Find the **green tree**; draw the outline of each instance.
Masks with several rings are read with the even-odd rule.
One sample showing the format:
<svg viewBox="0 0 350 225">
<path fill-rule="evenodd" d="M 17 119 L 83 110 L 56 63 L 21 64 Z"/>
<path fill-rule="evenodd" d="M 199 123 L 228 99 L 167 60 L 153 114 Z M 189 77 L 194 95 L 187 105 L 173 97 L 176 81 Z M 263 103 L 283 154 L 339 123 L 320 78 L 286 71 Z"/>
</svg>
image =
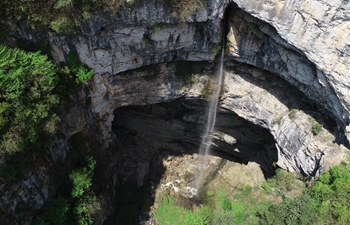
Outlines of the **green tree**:
<svg viewBox="0 0 350 225">
<path fill-rule="evenodd" d="M 59 102 L 59 96 L 53 92 L 58 82 L 58 77 L 55 72 L 55 66 L 48 60 L 47 56 L 39 54 L 40 52 L 28 53 L 18 49 L 11 49 L 0 45 L 0 133 L 1 137 L 0 142 L 0 155 L 7 154 L 13 154 L 22 150 L 30 144 L 36 143 L 40 135 L 47 131 L 53 132 L 52 125 L 58 122 L 59 118 L 52 112 L 53 107 L 57 106 Z M 46 130 L 44 129 L 51 127 L 51 129 Z M 45 125 L 52 124 L 49 126 Z"/>
<path fill-rule="evenodd" d="M 96 195 L 94 191 L 91 189 L 92 185 L 92 181 L 94 173 L 94 170 L 96 166 L 96 161 L 93 157 L 89 156 L 87 159 L 88 165 L 82 168 L 74 170 L 69 176 L 73 184 L 72 195 L 77 201 L 73 209 L 74 213 L 77 217 L 77 221 L 79 225 L 89 225 L 93 224 L 93 216 L 96 212 L 100 210 L 101 208 Z"/>
<path fill-rule="evenodd" d="M 33 221 L 33 225 L 48 225 L 46 224 L 59 225 L 66 224 L 68 218 L 67 214 L 69 209 L 69 205 L 67 200 L 61 196 L 58 196 L 56 199 L 49 203 L 44 207 L 43 213 L 39 216 Z"/>
<path fill-rule="evenodd" d="M 92 180 L 96 163 L 92 156 L 87 158 L 88 164 L 88 166 L 83 168 L 74 170 L 69 176 L 73 184 L 72 195 L 72 197 L 79 197 L 83 196 L 86 192 L 90 190 L 92 184 Z"/>
</svg>

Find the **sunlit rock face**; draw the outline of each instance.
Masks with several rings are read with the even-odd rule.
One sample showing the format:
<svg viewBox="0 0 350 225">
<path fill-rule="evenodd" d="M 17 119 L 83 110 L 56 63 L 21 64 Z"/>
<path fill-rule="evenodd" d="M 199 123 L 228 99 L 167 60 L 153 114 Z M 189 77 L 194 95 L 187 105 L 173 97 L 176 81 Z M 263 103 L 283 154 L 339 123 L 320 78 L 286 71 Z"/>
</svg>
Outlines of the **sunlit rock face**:
<svg viewBox="0 0 350 225">
<path fill-rule="evenodd" d="M 299 0 L 287 1 L 272 0 L 272 1 L 257 3 L 253 1 L 237 0 L 236 2 L 239 8 L 261 21 L 268 23 L 274 27 L 274 32 L 256 20 L 252 20 L 256 27 L 260 27 L 261 31 L 272 37 L 269 42 L 265 42 L 266 47 L 262 46 L 263 40 L 260 38 L 254 40 L 259 40 L 255 46 L 257 52 L 260 47 L 262 51 L 268 51 L 266 55 L 260 59 L 266 63 L 266 59 L 271 56 L 272 51 L 269 51 L 267 46 L 275 45 L 275 41 L 295 53 L 278 55 L 279 51 L 275 51 L 277 58 L 281 58 L 288 63 L 284 63 L 286 68 L 284 70 L 289 71 L 286 75 L 280 74 L 287 80 L 296 79 L 296 85 L 300 85 L 301 90 L 306 87 L 309 91 L 302 91 L 329 112 L 343 130 L 349 139 L 349 120 L 350 98 L 350 72 L 349 68 L 350 62 L 350 12 L 350 1 L 335 0 L 331 2 L 327 1 L 303 1 Z M 304 63 L 298 63 L 295 61 L 305 61 L 299 57 L 295 57 L 297 51 L 314 68 L 310 71 Z M 243 21 L 245 17 L 243 12 L 240 16 Z M 275 34 L 279 34 L 280 38 L 275 38 Z"/>
<path fill-rule="evenodd" d="M 348 150 L 343 146 L 336 143 L 333 133 L 336 128 L 336 124 L 328 117 L 318 111 L 316 105 L 309 102 L 308 98 L 304 94 L 275 75 L 251 66 L 234 64 L 226 69 L 225 90 L 222 96 L 220 107 L 228 110 L 233 111 L 243 118 L 269 130 L 273 136 L 278 150 L 278 165 L 291 171 L 297 171 L 307 176 L 316 176 L 320 173 L 345 160 L 348 154 Z M 319 133 L 315 134 L 313 130 L 316 124 L 321 124 L 325 127 Z"/>
<path fill-rule="evenodd" d="M 324 1 L 282 1 L 276 0 L 263 3 L 257 3 L 253 1 L 238 1 L 231 2 L 231 6 L 236 9 L 228 11 L 230 54 L 235 60 L 247 63 L 267 70 L 283 78 L 303 92 L 325 112 L 337 121 L 342 138 L 346 138 L 349 130 L 350 85 L 349 54 L 350 39 L 349 2 L 338 0 L 330 2 Z M 221 35 L 220 22 L 224 15 L 224 10 L 230 5 L 228 1 L 212 0 L 207 2 L 206 6 L 187 18 L 185 23 L 180 23 L 178 17 L 172 13 L 169 7 L 152 1 L 148 1 L 135 7 L 116 14 L 97 15 L 92 23 L 85 25 L 82 29 L 84 34 L 74 38 L 67 36 L 51 34 L 50 41 L 53 48 L 53 55 L 57 61 L 68 61 L 67 53 L 72 50 L 77 50 L 80 59 L 99 74 L 114 74 L 143 66 L 182 60 L 191 61 L 213 61 L 215 54 L 214 48 L 221 43 Z M 161 23 L 166 25 L 159 28 Z"/>
<path fill-rule="evenodd" d="M 90 24 L 83 25 L 81 34 L 73 36 L 50 33 L 46 34 L 52 48 L 52 55 L 57 62 L 68 62 L 68 52 L 76 51 L 81 61 L 96 72 L 92 81 L 77 97 L 77 104 L 67 106 L 67 112 L 63 115 L 56 142 L 47 153 L 34 160 L 33 167 L 37 172 L 26 170 L 22 180 L 16 182 L 0 180 L 1 216 L 9 219 L 7 224 L 29 224 L 37 211 L 50 199 L 54 198 L 60 183 L 52 174 L 62 162 L 63 167 L 59 169 L 68 173 L 70 154 L 81 151 L 101 153 L 103 159 L 100 163 L 106 166 L 101 184 L 103 191 L 102 210 L 96 217 L 97 224 L 101 224 L 113 212 L 117 186 L 132 177 L 140 186 L 146 180 L 144 170 L 151 167 L 152 161 L 141 161 L 136 163 L 125 160 L 118 150 L 119 145 L 134 143 L 141 145 L 137 140 L 123 142 L 123 131 L 120 126 L 126 126 L 127 121 L 118 120 L 124 107 L 141 105 L 155 109 L 151 104 L 177 102 L 176 111 L 183 107 L 187 110 L 200 110 L 195 114 L 185 113 L 173 124 L 169 120 L 154 126 L 151 133 L 160 135 L 156 128 L 166 127 L 170 136 L 158 136 L 160 142 L 148 146 L 146 152 L 137 152 L 133 146 L 128 146 L 131 154 L 142 153 L 145 160 L 154 149 L 159 149 L 159 143 L 163 143 L 181 153 L 185 150 L 196 151 L 201 133 L 205 104 L 215 68 L 215 56 L 223 35 L 222 20 L 227 7 L 228 34 L 225 59 L 225 80 L 218 108 L 219 112 L 214 151 L 223 155 L 228 154 L 246 161 L 257 162 L 268 172 L 273 160 L 282 168 L 299 172 L 309 177 L 313 177 L 339 163 L 347 157 L 349 151 L 339 143 L 349 140 L 350 74 L 350 42 L 349 1 L 303 1 L 299 0 L 259 2 L 251 0 L 234 1 L 211 0 L 182 22 L 166 5 L 147 0 L 132 8 L 116 13 L 97 15 Z M 266 145 L 260 140 L 254 140 L 253 123 L 268 133 L 275 146 Z M 39 44 L 39 33 L 24 29 L 18 31 L 18 37 Z M 94 143 L 86 151 L 74 146 L 80 136 Z M 246 129 L 250 130 L 251 147 L 237 148 L 231 147 L 243 142 Z M 237 128 L 232 120 L 238 116 L 253 124 Z M 150 128 L 146 126 L 144 117 L 138 116 L 139 131 L 150 132 Z M 322 124 L 323 128 L 317 134 L 312 131 L 315 124 Z M 150 115 L 162 117 L 163 108 Z M 186 99 L 201 103 L 196 105 L 186 104 Z M 28 211 L 17 212 L 24 205 L 28 206 Z M 256 150 L 273 146 L 274 151 Z M 122 172 L 121 162 L 125 162 L 125 175 Z M 161 22 L 165 24 L 161 29 L 157 28 Z M 180 147 L 179 141 L 186 143 Z M 116 152 L 110 150 L 111 145 Z"/>
<path fill-rule="evenodd" d="M 96 73 L 100 74 L 104 73 L 115 74 L 142 66 L 179 60 L 196 61 L 213 60 L 215 55 L 214 50 L 215 46 L 221 43 L 221 34 L 220 23 L 227 3 L 221 1 L 211 0 L 207 2 L 206 6 L 194 12 L 194 14 L 185 18 L 181 18 L 171 10 L 170 6 L 151 0 L 139 4 L 129 9 L 125 9 L 120 12 L 115 14 L 97 15 L 93 22 L 83 27 L 84 34 L 74 39 L 66 36 L 51 34 L 50 41 L 52 46 L 54 46 L 53 55 L 57 61 L 67 61 L 67 53 L 71 50 L 76 50 L 82 62 L 94 69 Z M 186 20 L 186 22 L 180 22 L 180 20 Z"/>
<path fill-rule="evenodd" d="M 266 82 L 254 82 L 255 86 L 245 81 L 251 78 L 237 77 L 225 83 L 231 87 L 227 89 L 235 97 L 234 101 L 225 99 L 230 105 L 234 104 L 239 109 L 233 110 L 241 116 L 270 129 L 274 136 L 280 153 L 278 165 L 293 171 L 299 171 L 309 176 L 314 176 L 321 164 L 327 169 L 344 159 L 343 155 L 338 153 L 345 150 L 330 150 L 327 146 L 322 147 L 324 141 L 320 140 L 318 145 L 313 143 L 319 136 L 312 133 L 312 127 L 316 126 L 315 115 L 307 112 L 311 102 L 301 106 L 303 99 L 309 99 L 323 112 L 327 113 L 339 123 L 340 116 L 347 112 L 342 105 L 342 100 L 337 96 L 323 72 L 317 68 L 314 62 L 307 58 L 306 53 L 298 49 L 279 35 L 274 27 L 252 16 L 233 5 L 228 17 L 229 29 L 228 37 L 229 51 L 227 58 L 231 58 L 271 72 L 276 77 L 281 77 L 293 86 L 283 88 L 283 82 L 276 82 L 273 86 Z M 259 79 L 275 79 L 266 77 L 263 72 L 248 67 L 239 70 L 249 72 Z M 297 88 L 305 95 L 294 98 L 300 94 Z M 261 88 L 261 94 L 253 91 Z M 290 115 L 298 111 L 295 118 Z M 238 89 L 232 88 L 239 82 Z M 245 90 L 240 97 L 240 90 Z M 246 93 L 252 97 L 245 98 Z M 247 83 L 250 87 L 243 88 Z M 289 120 L 285 120 L 287 113 Z M 277 86 L 281 86 L 279 92 Z M 319 121 L 324 125 L 324 121 Z M 336 162 L 332 162 L 336 158 Z M 325 159 L 327 163 L 323 163 Z"/>
<path fill-rule="evenodd" d="M 279 152 L 278 165 L 289 170 L 301 172 L 307 176 L 314 176 L 340 162 L 344 159 L 346 150 L 343 146 L 335 144 L 329 149 L 328 144 L 335 133 L 338 143 L 345 133 L 337 130 L 344 128 L 339 121 L 338 112 L 344 112 L 341 102 L 320 69 L 300 50 L 281 37 L 271 25 L 252 16 L 232 4 L 227 11 L 228 28 L 227 43 L 228 47 L 225 59 L 226 68 L 225 92 L 221 95 L 222 100 L 219 106 L 236 113 L 247 120 L 270 130 L 275 140 Z M 143 67 L 136 70 L 113 74 L 105 73 L 101 75 L 97 74 L 94 81 L 95 88 L 92 94 L 92 110 L 101 115 L 109 115 L 109 121 L 113 119 L 112 110 L 121 106 L 150 104 L 173 101 L 180 98 L 201 98 L 207 81 L 214 72 L 214 67 L 206 62 L 194 64 L 186 63 L 173 59 L 174 63 L 159 64 Z M 324 144 L 320 141 L 315 142 L 320 136 L 313 134 L 312 127 L 321 124 L 329 130 L 329 136 Z M 330 117 L 327 121 L 335 121 L 329 125 L 324 121 L 317 118 L 324 113 Z M 188 85 L 188 80 L 191 75 L 195 75 L 192 85 Z M 297 118 L 290 119 L 289 112 L 295 113 Z M 250 83 L 245 82 L 248 78 L 254 80 Z M 240 69 L 238 74 L 233 70 Z M 272 78 L 274 85 L 269 84 Z M 314 113 L 304 112 L 306 110 Z M 276 89 L 273 94 L 272 89 Z M 247 79 L 243 78 L 247 75 Z"/>
</svg>

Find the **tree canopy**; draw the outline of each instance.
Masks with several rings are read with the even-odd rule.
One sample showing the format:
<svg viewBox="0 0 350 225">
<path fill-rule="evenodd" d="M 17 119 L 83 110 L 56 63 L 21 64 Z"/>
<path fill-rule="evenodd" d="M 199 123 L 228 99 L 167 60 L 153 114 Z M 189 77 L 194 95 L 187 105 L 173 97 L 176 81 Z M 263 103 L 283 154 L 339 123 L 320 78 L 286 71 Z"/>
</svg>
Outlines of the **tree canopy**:
<svg viewBox="0 0 350 225">
<path fill-rule="evenodd" d="M 57 32 L 66 32 L 71 31 L 76 26 L 81 24 L 81 22 L 91 19 L 93 13 L 97 11 L 102 11 L 108 9 L 116 11 L 124 2 L 120 0 L 48 0 L 44 1 L 32 0 L 4 0 L 0 2 L 0 14 L 15 21 L 27 21 L 31 27 L 42 26 L 47 26 Z"/>
<path fill-rule="evenodd" d="M 59 104 L 59 96 L 53 92 L 58 82 L 58 77 L 55 71 L 55 66 L 48 60 L 47 56 L 43 55 L 38 52 L 32 53 L 17 49 L 11 49 L 0 45 L 0 138 L 0 155 L 7 154 L 13 154 L 22 150 L 30 143 L 35 143 L 42 132 L 46 131 L 53 132 L 55 124 L 58 120 L 57 116 L 51 112 L 52 108 Z"/>
</svg>

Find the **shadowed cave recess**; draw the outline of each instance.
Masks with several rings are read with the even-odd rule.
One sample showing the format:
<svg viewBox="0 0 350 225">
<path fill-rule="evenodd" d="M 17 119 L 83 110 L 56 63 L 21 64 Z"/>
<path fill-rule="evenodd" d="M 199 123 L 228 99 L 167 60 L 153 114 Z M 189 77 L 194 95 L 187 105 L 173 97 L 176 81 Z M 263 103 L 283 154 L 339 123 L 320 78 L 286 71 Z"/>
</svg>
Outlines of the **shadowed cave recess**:
<svg viewBox="0 0 350 225">
<path fill-rule="evenodd" d="M 140 220 L 147 220 L 150 209 L 153 205 L 155 192 L 163 185 L 161 180 L 168 176 L 173 180 L 179 180 L 179 189 L 188 189 L 194 186 L 194 179 L 197 174 L 198 149 L 205 124 L 206 101 L 193 99 L 192 100 L 181 100 L 168 103 L 164 103 L 142 106 L 130 106 L 118 108 L 114 112 L 113 130 L 118 141 L 116 152 L 120 162 L 118 167 L 119 175 L 118 179 L 120 183 L 117 192 L 116 214 L 110 221 L 119 224 L 137 224 Z M 256 125 L 250 123 L 231 112 L 219 111 L 218 113 L 213 145 L 208 167 L 205 179 L 207 185 L 214 181 L 220 170 L 226 163 L 246 165 L 250 162 L 255 163 L 266 179 L 274 174 L 273 162 L 277 162 L 277 151 L 275 147 L 273 138 L 268 131 Z M 170 187 L 165 193 L 172 196 L 193 197 L 188 193 L 178 193 Z M 172 172 L 178 170 L 177 174 Z"/>
<path fill-rule="evenodd" d="M 155 204 L 156 193 L 162 192 L 166 196 L 172 196 L 181 200 L 186 208 L 193 209 L 202 201 L 194 189 L 195 178 L 198 174 L 198 163 L 200 156 L 198 151 L 205 126 L 207 101 L 203 100 L 203 90 L 201 97 L 192 99 L 180 98 L 169 102 L 146 105 L 133 105 L 118 108 L 114 110 L 114 118 L 112 129 L 117 141 L 114 152 L 118 159 L 118 185 L 116 191 L 116 199 L 115 212 L 104 224 L 156 224 L 153 212 L 159 206 Z M 215 188 L 223 179 L 225 172 L 229 178 L 225 182 L 232 182 L 232 186 L 246 185 L 250 186 L 259 185 L 262 180 L 272 177 L 277 169 L 278 153 L 276 146 L 276 141 L 268 129 L 262 128 L 268 126 L 266 121 L 251 123 L 227 108 L 226 99 L 235 98 L 228 95 L 224 87 L 219 105 L 212 147 L 204 177 L 204 188 Z M 262 59 L 267 54 L 276 54 L 273 42 L 267 35 L 259 33 L 260 37 L 253 37 L 257 43 L 262 42 L 262 47 L 253 55 L 243 57 L 251 57 L 251 62 L 246 63 L 242 62 L 233 55 L 226 56 L 225 68 L 226 80 L 231 79 L 235 80 L 237 76 L 246 82 L 262 89 L 260 95 L 268 93 L 279 101 L 289 112 L 280 115 L 276 114 L 274 123 L 283 125 L 283 118 L 295 119 L 293 114 L 303 110 L 309 118 L 315 117 L 328 130 L 333 133 L 335 123 L 318 110 L 317 106 L 313 100 L 306 96 L 296 87 L 298 83 L 293 80 L 292 85 L 275 75 L 279 70 L 268 72 L 269 66 Z M 197 72 L 195 67 L 208 67 L 199 62 L 180 62 L 175 63 L 177 76 L 182 76 L 191 72 L 202 73 L 200 68 Z M 245 17 L 244 12 L 238 10 L 236 4 L 231 4 L 226 13 L 236 13 L 240 16 Z M 258 25 L 246 23 L 246 27 L 268 26 L 263 23 Z M 285 70 L 284 62 L 276 62 L 275 67 L 279 66 Z M 231 24 L 241 20 L 231 17 Z M 265 46 L 265 41 L 273 43 L 271 46 Z M 245 50 L 240 50 L 242 55 L 246 55 Z M 253 90 L 250 94 L 258 96 Z M 249 65 L 257 63 L 257 67 Z M 248 178 L 244 178 L 245 174 L 249 174 Z M 292 146 L 294 140 L 289 140 Z M 293 150 L 298 147 L 288 147 Z M 252 107 L 251 111 L 257 110 Z M 317 173 L 313 171 L 308 173 Z"/>
<path fill-rule="evenodd" d="M 185 207 L 192 210 L 202 202 L 193 189 L 195 178 L 198 174 L 199 148 L 206 122 L 206 110 L 215 66 L 214 53 L 218 48 L 220 28 L 212 23 L 198 20 L 183 24 L 170 23 L 166 28 L 157 30 L 136 21 L 132 28 L 144 36 L 130 37 L 119 31 L 119 27 L 112 24 L 99 28 L 100 32 L 72 40 L 52 35 L 50 43 L 59 52 L 55 55 L 65 57 L 64 49 L 77 50 L 82 62 L 97 71 L 89 93 L 83 93 L 78 106 L 72 108 L 63 122 L 62 137 L 57 137 L 57 157 L 43 155 L 45 159 L 36 161 L 39 175 L 28 174 L 30 186 L 25 180 L 20 181 L 26 188 L 8 185 L 7 190 L 24 190 L 25 194 L 4 205 L 3 209 L 11 209 L 6 215 L 17 219 L 16 204 L 22 201 L 29 205 L 31 210 L 22 217 L 28 222 L 49 202 L 59 193 L 67 194 L 69 184 L 68 171 L 81 161 L 86 153 L 93 155 L 97 161 L 96 174 L 102 209 L 95 215 L 97 224 L 156 224 L 154 211 L 157 207 L 156 192 L 180 199 Z M 274 27 L 242 10 L 234 3 L 228 3 L 224 17 L 228 20 L 228 28 L 221 29 L 228 37 L 224 59 L 225 81 L 220 97 L 212 147 L 204 177 L 204 188 L 215 189 L 220 182 L 230 183 L 234 187 L 247 185 L 253 187 L 259 186 L 263 180 L 274 175 L 279 166 L 289 171 L 295 171 L 309 178 L 313 178 L 341 162 L 347 149 L 338 147 L 344 140 L 337 116 L 340 104 L 335 92 L 328 85 L 324 87 L 317 66 L 301 51 L 282 38 Z M 38 196 L 43 192 L 48 193 L 37 202 L 28 200 L 24 196 Z M 113 59 L 112 52 L 119 48 L 126 52 L 122 57 Z M 166 39 L 168 35 L 172 37 L 176 30 L 183 32 L 182 37 Z M 50 170 L 42 170 L 50 164 L 55 172 L 55 180 Z M 121 37 L 132 42 L 124 45 L 118 42 Z M 40 186 L 46 178 L 48 189 Z M 316 135 L 313 129 L 316 124 L 320 129 Z M 148 30 L 144 34 L 136 28 Z M 126 22 L 124 29 L 131 28 Z M 39 185 L 31 180 L 38 181 Z"/>
</svg>

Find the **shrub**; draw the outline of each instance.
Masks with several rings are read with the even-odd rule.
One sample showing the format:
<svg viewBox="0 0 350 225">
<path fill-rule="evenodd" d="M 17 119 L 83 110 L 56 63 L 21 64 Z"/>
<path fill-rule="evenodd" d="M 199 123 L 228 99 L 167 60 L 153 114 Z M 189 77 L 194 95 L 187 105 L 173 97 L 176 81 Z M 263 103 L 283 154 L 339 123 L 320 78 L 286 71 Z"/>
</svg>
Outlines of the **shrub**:
<svg viewBox="0 0 350 225">
<path fill-rule="evenodd" d="M 87 83 L 93 77 L 94 73 L 94 71 L 89 69 L 83 64 L 81 63 L 78 55 L 76 51 L 71 51 L 68 53 L 68 57 L 70 65 L 70 70 L 74 73 L 75 73 L 77 83 Z"/>
<path fill-rule="evenodd" d="M 86 195 L 79 199 L 77 203 L 74 208 L 74 213 L 77 215 L 78 219 L 78 224 L 81 225 L 89 225 L 93 224 L 93 215 L 101 209 L 101 207 L 95 194 L 91 193 L 88 195 Z"/>
<path fill-rule="evenodd" d="M 222 209 L 225 211 L 231 211 L 232 210 L 232 206 L 230 200 L 227 198 L 225 198 L 222 204 Z"/>
<path fill-rule="evenodd" d="M 70 21 L 67 17 L 58 17 L 56 18 L 50 22 L 50 28 L 56 32 L 59 33 L 61 33 L 69 31 L 73 29 L 75 25 L 74 21 Z"/>
<path fill-rule="evenodd" d="M 156 42 L 151 38 L 149 34 L 144 34 L 143 37 L 144 42 L 149 45 L 154 46 L 155 46 L 155 44 Z"/>
<path fill-rule="evenodd" d="M 297 109 L 292 109 L 290 110 L 288 115 L 290 119 L 294 121 L 296 117 L 297 112 L 299 112 L 299 110 Z"/>
<path fill-rule="evenodd" d="M 211 87 L 212 89 L 210 81 L 207 81 L 204 85 L 204 86 L 201 92 L 204 99 L 208 100 L 210 96 L 211 92 Z"/>
<path fill-rule="evenodd" d="M 281 124 L 283 117 L 282 113 L 281 115 L 278 115 L 276 119 L 276 122 L 279 126 Z"/>
<path fill-rule="evenodd" d="M 315 121 L 312 125 L 312 132 L 315 136 L 316 135 L 322 130 L 323 127 L 324 126 L 316 122 Z"/>
<path fill-rule="evenodd" d="M 168 27 L 168 24 L 167 23 L 159 22 L 161 23 L 156 23 L 153 25 L 153 29 L 156 31 L 160 31 L 160 30 Z"/>
<path fill-rule="evenodd" d="M 92 183 L 93 173 L 96 163 L 96 162 L 92 157 L 88 157 L 87 159 L 88 163 L 88 166 L 86 167 L 74 170 L 69 176 L 73 184 L 72 195 L 72 197 L 80 197 L 90 190 Z"/>
<path fill-rule="evenodd" d="M 204 1 L 202 0 L 190 0 L 184 1 L 186 0 L 172 0 L 170 4 L 171 4 L 171 7 L 179 16 L 180 21 L 185 21 L 189 16 L 193 15 L 195 11 L 204 6 Z"/>
<path fill-rule="evenodd" d="M 193 74 L 190 74 L 187 78 L 187 82 L 189 86 L 192 86 L 195 82 L 195 77 L 196 75 L 192 73 Z"/>
<path fill-rule="evenodd" d="M 42 215 L 38 216 L 33 222 L 33 225 L 50 224 L 55 225 L 59 225 L 66 224 L 66 223 L 68 219 L 68 215 L 67 215 L 69 208 L 68 200 L 67 200 L 61 196 L 58 196 L 58 197 L 44 207 Z"/>
<path fill-rule="evenodd" d="M 87 81 L 91 80 L 92 76 L 93 78 L 94 72 L 93 70 L 86 69 L 85 67 L 81 66 L 78 70 L 76 74 L 77 79 L 76 80 L 79 84 L 79 82 L 82 83 L 87 83 Z"/>
<path fill-rule="evenodd" d="M 215 55 L 217 55 L 221 52 L 222 48 L 222 45 L 218 44 L 220 45 L 216 45 L 213 50 Z"/>
</svg>

